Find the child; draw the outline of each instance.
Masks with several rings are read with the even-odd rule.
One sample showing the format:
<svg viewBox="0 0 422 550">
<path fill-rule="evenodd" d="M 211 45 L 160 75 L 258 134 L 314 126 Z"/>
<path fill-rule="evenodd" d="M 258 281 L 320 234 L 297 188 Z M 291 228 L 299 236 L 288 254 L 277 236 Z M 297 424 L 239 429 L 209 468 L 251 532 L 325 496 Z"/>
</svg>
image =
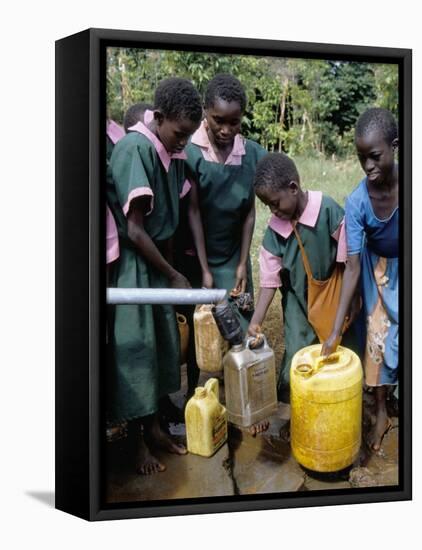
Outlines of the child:
<svg viewBox="0 0 422 550">
<path fill-rule="evenodd" d="M 109 207 L 106 204 L 106 260 L 107 266 L 117 259 L 119 255 L 119 245 L 116 224 Z M 121 126 L 111 119 L 108 118 L 106 128 L 106 161 L 108 166 L 112 152 L 116 143 L 125 135 L 125 131 Z"/>
<path fill-rule="evenodd" d="M 117 143 L 111 157 L 108 182 L 108 202 L 116 219 L 120 240 L 120 257 L 113 275 L 115 287 L 159 288 L 190 288 L 190 283 L 170 263 L 171 240 L 179 221 L 179 198 L 186 190 L 184 155 L 183 150 L 191 134 L 198 128 L 202 113 L 202 109 L 199 95 L 190 82 L 179 78 L 171 78 L 160 83 L 155 92 L 153 118 L 147 127 L 139 121 L 124 138 Z M 158 403 L 160 398 L 178 390 L 180 385 L 179 337 L 174 308 L 169 305 L 116 305 L 113 338 L 115 363 L 109 387 L 115 420 L 133 420 L 138 427 L 142 418 L 145 440 L 138 434 L 137 471 L 142 474 L 150 474 L 164 470 L 165 466 L 151 454 L 152 448 L 160 448 L 176 454 L 186 454 L 185 447 L 174 442 L 168 433 L 161 428 L 158 416 Z M 207 268 L 200 223 L 197 218 L 192 230 L 200 263 L 205 273 Z"/>
<path fill-rule="evenodd" d="M 144 102 L 140 102 L 135 104 L 128 108 L 125 114 L 123 124 L 126 133 L 128 133 L 130 128 L 134 126 L 140 121 L 145 124 L 149 124 L 150 120 L 144 120 L 144 115 L 147 110 L 152 111 L 154 106 Z"/>
<path fill-rule="evenodd" d="M 108 118 L 106 128 L 106 158 L 108 163 L 111 157 L 112 152 L 115 145 L 125 134 L 125 130 L 121 126 L 111 119 Z"/>
<path fill-rule="evenodd" d="M 215 288 L 224 288 L 237 294 L 247 292 L 253 296 L 252 275 L 249 254 L 255 219 L 253 179 L 257 162 L 267 152 L 255 142 L 243 138 L 240 134 L 241 123 L 246 107 L 246 96 L 243 86 L 236 78 L 228 74 L 218 74 L 210 81 L 207 87 L 205 97 L 205 118 L 195 133 L 186 149 L 188 165 L 193 178 L 197 182 L 199 202 L 204 229 L 207 257 Z M 189 250 L 183 256 L 183 270 L 195 287 L 199 282 L 195 270 L 195 260 Z M 198 377 L 194 353 L 191 344 L 188 365 L 189 393 L 193 393 Z M 246 331 L 251 313 L 244 310 L 239 316 L 240 321 Z"/>
<path fill-rule="evenodd" d="M 376 404 L 376 421 L 369 439 L 369 445 L 375 452 L 380 449 L 383 437 L 391 426 L 386 407 L 387 389 L 397 383 L 398 359 L 398 230 L 399 217 L 398 200 L 398 168 L 394 156 L 398 146 L 398 134 L 396 121 L 390 112 L 384 109 L 372 108 L 363 113 L 358 120 L 355 132 L 355 142 L 359 161 L 366 176 L 346 200 L 347 261 L 338 311 L 332 332 L 322 348 L 326 356 L 334 351 L 338 342 L 340 329 L 353 296 L 360 283 L 364 314 L 367 328 L 364 358 L 365 378 L 366 385 L 374 388 Z"/>
<path fill-rule="evenodd" d="M 145 111 L 153 107 L 146 103 L 138 103 L 128 108 L 125 114 L 123 124 L 124 129 L 114 121 L 110 119 L 107 120 L 106 133 L 107 138 L 106 155 L 107 164 L 109 164 L 112 152 L 116 143 L 122 139 L 129 129 L 129 127 L 134 126 L 137 122 L 142 121 Z M 108 205 L 106 205 L 106 259 L 107 265 L 111 263 L 117 259 L 119 255 L 119 244 L 116 224 Z"/>
<path fill-rule="evenodd" d="M 257 162 L 267 152 L 255 142 L 243 138 L 240 134 L 241 123 L 246 107 L 246 96 L 243 86 L 234 76 L 227 74 L 219 74 L 209 82 L 205 95 L 205 118 L 186 149 L 188 165 L 198 185 L 199 202 L 202 216 L 208 261 L 213 277 L 215 287 L 243 293 L 247 291 L 253 293 L 251 267 L 249 253 L 255 219 L 253 179 Z M 246 329 L 249 317 L 246 313 L 240 320 Z"/>
<path fill-rule="evenodd" d="M 298 241 L 293 230 L 293 223 L 300 236 L 310 264 L 313 275 L 317 280 L 325 280 L 329 278 L 337 262 L 344 262 L 346 254 L 343 226 L 344 211 L 334 200 L 318 191 L 306 191 L 301 188 L 299 174 L 293 161 L 283 153 L 273 153 L 268 155 L 258 163 L 254 184 L 256 193 L 260 200 L 270 208 L 272 215 L 265 233 L 259 257 L 260 269 L 260 292 L 255 311 L 249 329 L 249 334 L 255 336 L 259 330 L 277 288 L 281 289 L 284 320 L 284 333 L 285 349 L 278 381 L 278 393 L 280 401 L 289 402 L 289 394 L 290 366 L 293 355 L 301 348 L 318 342 L 316 334 L 308 320 L 307 309 L 307 277 Z"/>
</svg>

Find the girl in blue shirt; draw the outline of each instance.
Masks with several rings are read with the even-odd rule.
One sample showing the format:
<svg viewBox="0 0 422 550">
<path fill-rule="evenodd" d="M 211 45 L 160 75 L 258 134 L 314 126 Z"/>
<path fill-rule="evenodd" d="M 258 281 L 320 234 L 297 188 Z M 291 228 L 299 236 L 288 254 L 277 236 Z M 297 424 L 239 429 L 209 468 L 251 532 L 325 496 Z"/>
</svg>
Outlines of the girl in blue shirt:
<svg viewBox="0 0 422 550">
<path fill-rule="evenodd" d="M 366 176 L 346 200 L 345 212 L 348 255 L 339 308 L 331 335 L 324 344 L 322 352 L 326 356 L 335 350 L 345 317 L 360 282 L 364 317 L 366 322 L 366 341 L 363 361 L 366 386 L 373 387 L 376 403 L 376 420 L 368 442 L 372 450 L 379 451 L 384 435 L 392 425 L 387 413 L 386 402 L 388 389 L 397 384 L 398 364 L 398 229 L 399 220 L 398 192 L 398 166 L 394 159 L 398 146 L 398 135 L 397 124 L 393 116 L 387 109 L 373 108 L 363 113 L 357 122 L 355 140 L 358 157 Z"/>
</svg>

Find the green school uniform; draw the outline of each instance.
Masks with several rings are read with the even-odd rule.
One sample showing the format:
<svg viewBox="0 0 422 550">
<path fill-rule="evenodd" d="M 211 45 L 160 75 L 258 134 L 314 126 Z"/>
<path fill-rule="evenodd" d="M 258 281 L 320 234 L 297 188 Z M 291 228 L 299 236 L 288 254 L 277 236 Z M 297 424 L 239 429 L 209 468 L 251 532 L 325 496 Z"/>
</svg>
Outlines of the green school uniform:
<svg viewBox="0 0 422 550">
<path fill-rule="evenodd" d="M 281 258 L 282 262 L 281 281 L 282 302 L 284 321 L 284 329 L 285 351 L 282 361 L 278 383 L 279 397 L 284 401 L 288 401 L 290 364 L 294 354 L 303 347 L 318 343 L 318 339 L 307 318 L 307 278 L 297 239 L 292 231 L 286 239 L 286 233 L 278 228 L 284 228 L 288 222 L 276 220 L 274 216 L 266 230 L 263 241 L 263 249 L 272 255 Z M 309 225 L 301 222 L 302 216 L 298 221 L 297 228 L 310 262 L 313 275 L 317 280 L 325 280 L 329 278 L 335 265 L 337 253 L 337 242 L 333 236 L 339 228 L 344 216 L 344 211 L 332 198 L 322 195 L 319 211 L 315 211 L 313 221 L 312 214 L 307 218 L 311 220 Z M 318 199 L 316 192 L 314 195 L 316 204 Z"/>
<path fill-rule="evenodd" d="M 242 232 L 244 222 L 254 202 L 253 180 L 257 162 L 268 152 L 259 145 L 251 140 L 242 140 L 244 147 L 244 153 L 238 156 L 235 164 L 223 164 L 208 160 L 204 157 L 203 148 L 195 144 L 195 133 L 186 149 L 188 166 L 193 178 L 197 181 L 200 208 L 203 226 L 208 263 L 214 279 L 214 287 L 219 288 L 224 288 L 229 291 L 234 288 L 236 280 L 236 269 L 240 259 Z M 253 294 L 252 274 L 250 258 L 248 256 L 247 267 L 248 280 L 246 291 Z M 247 328 L 251 313 L 239 316 L 243 329 Z M 203 134 L 202 126 L 197 132 Z"/>
<path fill-rule="evenodd" d="M 165 276 L 147 263 L 128 237 L 126 216 L 132 198 L 145 195 L 152 198 L 152 211 L 144 218 L 144 227 L 158 248 L 162 249 L 165 242 L 174 235 L 179 219 L 179 198 L 185 179 L 182 155 L 168 159 L 168 167 L 163 164 L 161 156 L 151 138 L 134 130 L 116 144 L 110 161 L 107 198 L 116 220 L 120 244 L 120 257 L 112 276 L 115 286 L 126 288 L 169 288 L 169 282 Z M 117 421 L 134 419 L 157 412 L 158 398 L 180 389 L 179 336 L 174 309 L 171 305 L 120 305 L 115 307 L 115 315 L 113 335 L 114 360 L 109 379 L 110 400 L 112 407 L 112 419 Z"/>
</svg>

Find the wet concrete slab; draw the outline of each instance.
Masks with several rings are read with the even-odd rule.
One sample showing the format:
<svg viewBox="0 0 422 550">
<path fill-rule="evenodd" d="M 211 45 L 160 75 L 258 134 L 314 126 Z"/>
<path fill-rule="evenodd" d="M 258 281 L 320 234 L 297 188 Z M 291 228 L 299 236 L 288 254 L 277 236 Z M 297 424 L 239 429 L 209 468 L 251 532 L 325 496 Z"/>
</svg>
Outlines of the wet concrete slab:
<svg viewBox="0 0 422 550">
<path fill-rule="evenodd" d="M 271 417 L 268 431 L 254 437 L 246 430 L 230 427 L 228 442 L 211 459 L 190 455 L 180 456 L 157 452 L 157 458 L 166 465 L 166 471 L 150 476 L 136 475 L 135 458 L 135 443 L 130 436 L 107 445 L 107 500 L 114 503 L 217 496 L 261 494 L 303 491 L 342 490 L 358 487 L 389 486 L 398 484 L 398 438 L 399 432 L 398 419 L 393 417 L 393 428 L 385 435 L 381 450 L 377 453 L 371 452 L 365 443 L 373 421 L 373 396 L 365 393 L 364 399 L 365 405 L 362 448 L 358 460 L 347 470 L 330 474 L 320 474 L 305 470 L 294 459 L 291 452 L 289 426 L 290 406 L 279 402 L 277 412 Z M 182 389 L 170 398 L 181 409 L 185 403 L 186 387 L 186 372 L 182 369 Z M 183 423 L 172 423 L 169 428 L 173 436 L 183 442 L 185 435 L 185 427 Z M 203 385 L 213 374 L 201 373 L 199 385 Z M 220 399 L 224 404 L 224 384 L 220 381 Z"/>
<path fill-rule="evenodd" d="M 398 418 L 393 418 L 393 425 L 389 432 L 383 438 L 381 449 L 377 452 L 370 451 L 364 441 L 361 449 L 358 466 L 351 473 L 352 485 L 361 487 L 380 486 L 391 486 L 398 485 L 399 481 L 398 476 L 399 450 L 399 435 Z M 364 433 L 364 437 L 368 434 Z"/>
<path fill-rule="evenodd" d="M 165 471 L 148 476 L 136 474 L 134 461 L 129 449 L 123 449 L 120 445 L 121 458 L 126 457 L 126 465 L 123 460 L 113 461 L 113 468 L 108 486 L 107 497 L 107 502 L 131 502 L 135 501 L 209 497 L 214 496 L 229 496 L 235 494 L 234 485 L 231 475 L 228 444 L 224 444 L 210 459 L 190 454 L 181 456 L 172 454 L 156 452 L 156 456 L 166 467 Z M 114 450 L 119 453 L 119 448 Z"/>
<path fill-rule="evenodd" d="M 271 493 L 294 492 L 299 490 L 303 487 L 305 475 L 291 455 L 289 444 L 274 436 L 260 434 L 254 437 L 246 431 L 231 427 L 229 445 L 231 453 L 233 468 L 233 477 L 235 481 L 238 494 L 252 494 Z"/>
<path fill-rule="evenodd" d="M 328 490 L 339 490 L 350 489 L 352 486 L 350 482 L 346 481 L 337 480 L 331 479 L 319 479 L 308 473 L 305 478 L 304 486 L 305 490 L 309 491 Z"/>
</svg>

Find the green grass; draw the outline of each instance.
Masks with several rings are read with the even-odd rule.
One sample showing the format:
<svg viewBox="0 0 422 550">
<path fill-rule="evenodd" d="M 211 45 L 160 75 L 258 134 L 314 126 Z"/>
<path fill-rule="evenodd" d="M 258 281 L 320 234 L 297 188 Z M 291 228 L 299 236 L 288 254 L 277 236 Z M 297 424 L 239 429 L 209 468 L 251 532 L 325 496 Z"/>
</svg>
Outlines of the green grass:
<svg viewBox="0 0 422 550">
<path fill-rule="evenodd" d="M 344 160 L 329 160 L 321 157 L 317 159 L 313 158 L 297 157 L 294 160 L 300 175 L 303 189 L 319 190 L 335 199 L 343 207 L 345 199 L 364 176 L 356 157 Z M 279 365 L 284 348 L 282 332 L 282 315 L 280 299 L 281 295 L 277 293 L 269 310 L 263 326 L 263 330 L 275 352 L 277 365 Z M 255 295 L 256 300 L 259 292 L 259 269 L 258 262 L 259 250 L 267 224 L 271 214 L 268 208 L 257 199 L 256 204 L 256 223 L 251 248 L 251 254 Z"/>
</svg>

